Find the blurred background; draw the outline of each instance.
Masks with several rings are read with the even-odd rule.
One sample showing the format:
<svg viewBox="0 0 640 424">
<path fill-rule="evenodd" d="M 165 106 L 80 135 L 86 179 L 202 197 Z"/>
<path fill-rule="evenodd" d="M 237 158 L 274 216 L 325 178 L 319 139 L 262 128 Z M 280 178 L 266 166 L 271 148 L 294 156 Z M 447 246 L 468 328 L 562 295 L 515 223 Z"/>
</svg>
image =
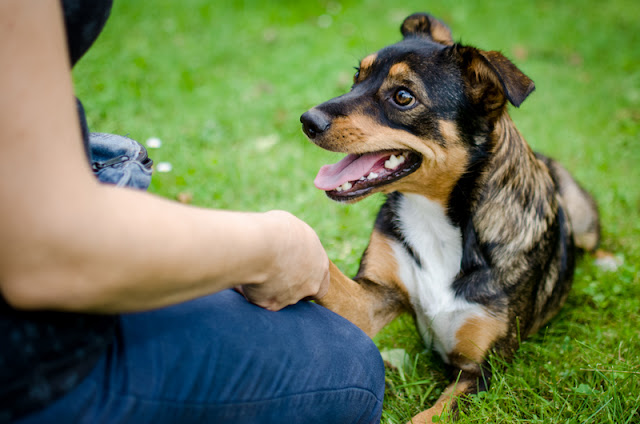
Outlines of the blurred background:
<svg viewBox="0 0 640 424">
<path fill-rule="evenodd" d="M 511 1 L 507 2 L 451 1 L 313 0 L 247 1 L 163 0 L 116 0 L 110 19 L 98 41 L 74 69 L 75 91 L 84 104 L 91 130 L 127 135 L 147 146 L 156 164 L 151 190 L 159 195 L 199 206 L 240 210 L 288 209 L 317 230 L 331 258 L 349 275 L 355 274 L 382 196 L 375 196 L 352 206 L 329 201 L 312 183 L 319 167 L 342 159 L 340 154 L 325 152 L 309 143 L 300 130 L 299 116 L 310 107 L 349 90 L 355 67 L 364 56 L 401 39 L 399 27 L 405 17 L 417 11 L 429 12 L 450 25 L 455 41 L 488 50 L 500 50 L 536 83 L 536 90 L 519 108 L 510 110 L 515 123 L 533 148 L 560 160 L 599 201 L 603 227 L 603 248 L 613 253 L 622 265 L 614 272 L 595 267 L 593 257 L 583 257 L 577 270 L 575 290 L 560 316 L 530 344 L 525 344 L 514 364 L 497 378 L 499 388 L 491 391 L 480 405 L 471 405 L 462 421 L 589 422 L 634 422 L 640 402 L 639 287 L 640 242 L 640 4 L 635 0 Z M 409 368 L 390 369 L 384 422 L 402 422 L 440 394 L 445 380 L 442 366 L 415 337 L 411 317 L 402 318 L 375 340 L 383 350 L 406 348 Z"/>
</svg>

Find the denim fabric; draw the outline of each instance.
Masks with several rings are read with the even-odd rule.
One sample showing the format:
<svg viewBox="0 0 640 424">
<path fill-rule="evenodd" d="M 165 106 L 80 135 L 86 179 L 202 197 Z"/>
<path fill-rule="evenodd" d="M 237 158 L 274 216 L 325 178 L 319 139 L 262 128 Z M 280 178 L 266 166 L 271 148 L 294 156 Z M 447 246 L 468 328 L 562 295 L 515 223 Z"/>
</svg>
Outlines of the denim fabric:
<svg viewBox="0 0 640 424">
<path fill-rule="evenodd" d="M 143 146 L 131 139 L 123 136 L 101 133 L 90 133 L 89 138 L 89 151 L 92 168 L 97 177 L 101 182 L 116 185 L 122 187 L 128 187 L 146 190 L 150 184 L 152 171 L 151 167 L 152 162 L 148 157 L 147 153 Z"/>
<path fill-rule="evenodd" d="M 78 423 L 133 423 L 137 424 L 190 423 L 269 423 L 305 424 L 378 423 L 381 415 L 384 387 L 384 366 L 377 348 L 367 336 L 349 322 L 324 308 L 310 302 L 301 302 L 278 312 L 270 312 L 249 303 L 236 292 L 229 290 L 181 304 L 153 311 L 122 316 L 114 343 L 92 372 L 80 385 L 44 410 L 21 420 L 19 424 Z"/>
</svg>

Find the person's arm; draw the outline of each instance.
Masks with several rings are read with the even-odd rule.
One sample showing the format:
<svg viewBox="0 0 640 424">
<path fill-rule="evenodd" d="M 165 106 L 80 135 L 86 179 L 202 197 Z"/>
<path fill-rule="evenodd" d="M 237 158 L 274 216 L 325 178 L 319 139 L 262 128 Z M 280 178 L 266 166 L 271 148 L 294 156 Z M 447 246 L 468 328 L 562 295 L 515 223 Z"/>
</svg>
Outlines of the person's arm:
<svg viewBox="0 0 640 424">
<path fill-rule="evenodd" d="M 90 172 L 83 150 L 74 100 L 62 17 L 58 1 L 3 0 L 0 5 L 0 190 L 0 290 L 5 299 L 16 308 L 101 312 L 118 312 L 142 310 L 176 303 L 245 283 L 245 295 L 259 305 L 276 310 L 306 297 L 322 296 L 328 286 L 328 259 L 314 231 L 301 221 L 286 212 L 248 213 L 208 210 L 184 205 L 141 192 L 99 184 Z"/>
</svg>

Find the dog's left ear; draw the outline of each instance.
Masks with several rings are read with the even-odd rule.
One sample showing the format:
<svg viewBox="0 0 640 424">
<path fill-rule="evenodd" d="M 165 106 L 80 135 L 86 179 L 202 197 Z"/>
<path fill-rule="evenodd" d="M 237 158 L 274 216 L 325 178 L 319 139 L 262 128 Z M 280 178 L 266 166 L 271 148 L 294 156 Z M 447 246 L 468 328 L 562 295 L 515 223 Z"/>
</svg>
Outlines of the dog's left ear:
<svg viewBox="0 0 640 424">
<path fill-rule="evenodd" d="M 425 37 L 444 45 L 453 45 L 453 41 L 451 31 L 446 24 L 430 15 L 423 13 L 416 13 L 406 18 L 401 26 L 401 32 L 405 39 L 413 37 Z"/>
<path fill-rule="evenodd" d="M 505 98 L 518 108 L 535 88 L 535 83 L 501 53 L 494 51 L 483 51 L 473 47 L 455 46 L 454 49 L 458 51 L 462 60 L 463 72 L 466 71 L 470 86 L 470 93 L 475 100 L 481 101 L 489 106 L 493 103 L 501 103 L 499 98 Z"/>
</svg>

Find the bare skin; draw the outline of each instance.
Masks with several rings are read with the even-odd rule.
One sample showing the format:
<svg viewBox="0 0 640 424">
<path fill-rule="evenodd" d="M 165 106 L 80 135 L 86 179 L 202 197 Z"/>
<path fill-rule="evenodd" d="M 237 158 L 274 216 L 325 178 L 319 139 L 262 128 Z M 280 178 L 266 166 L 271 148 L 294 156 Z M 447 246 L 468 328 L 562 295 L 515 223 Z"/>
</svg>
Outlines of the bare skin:
<svg viewBox="0 0 640 424">
<path fill-rule="evenodd" d="M 0 182 L 0 289 L 7 302 L 18 309 L 43 309 L 106 313 L 146 310 L 177 303 L 239 285 L 249 301 L 271 310 L 277 310 L 305 298 L 320 298 L 327 292 L 329 281 L 329 260 L 315 232 L 306 224 L 287 212 L 248 213 L 204 209 L 179 204 L 146 193 L 99 184 L 91 173 L 84 155 L 74 100 L 62 15 L 58 1 L 3 0 L 0 4 Z"/>
</svg>

